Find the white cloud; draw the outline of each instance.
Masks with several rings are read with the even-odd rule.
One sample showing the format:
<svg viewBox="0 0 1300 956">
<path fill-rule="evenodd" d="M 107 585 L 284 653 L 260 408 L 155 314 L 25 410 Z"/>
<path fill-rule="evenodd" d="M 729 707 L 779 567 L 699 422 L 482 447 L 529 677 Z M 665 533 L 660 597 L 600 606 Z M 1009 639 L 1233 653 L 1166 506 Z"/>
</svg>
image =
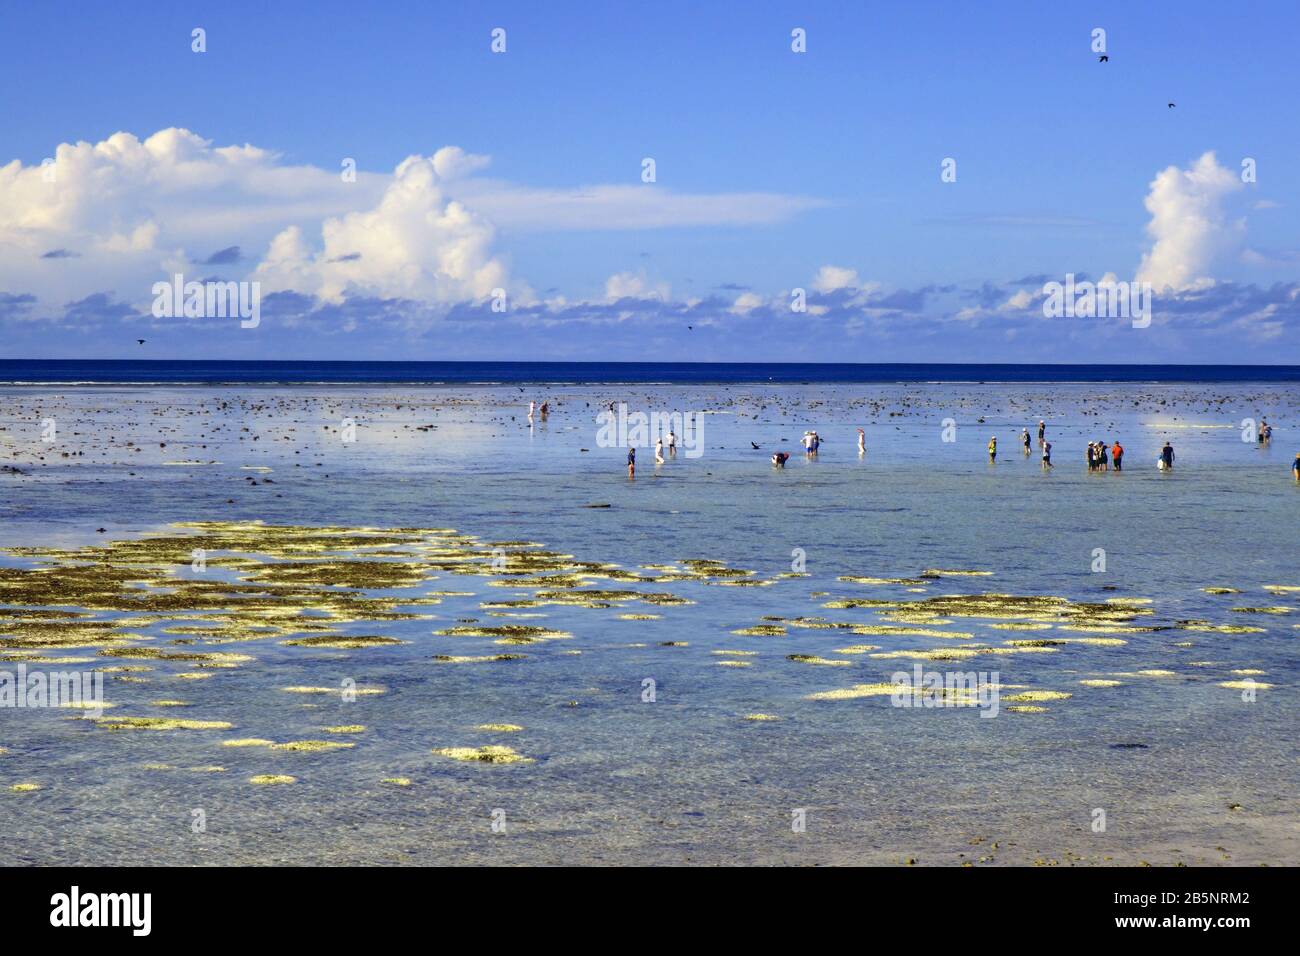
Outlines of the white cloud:
<svg viewBox="0 0 1300 956">
<path fill-rule="evenodd" d="M 1153 217 L 1146 229 L 1155 243 L 1143 257 L 1137 275 L 1138 282 L 1150 282 L 1156 290 L 1165 289 L 1184 290 L 1214 284 L 1207 273 L 1213 261 L 1224 252 L 1243 241 L 1245 228 L 1243 221 L 1230 221 L 1224 209 L 1224 198 L 1243 187 L 1239 177 L 1234 171 L 1217 164 L 1214 152 L 1206 152 L 1186 170 L 1171 166 L 1159 173 L 1151 183 L 1145 206 Z"/>
<path fill-rule="evenodd" d="M 601 185 L 572 188 L 533 188 L 487 179 L 474 178 L 449 184 L 448 193 L 470 205 L 505 230 L 534 231 L 623 230 L 726 225 L 733 226 L 764 225 L 784 221 L 810 209 L 826 206 L 824 201 L 808 197 L 763 193 L 692 194 L 675 192 L 660 185 Z"/>
<path fill-rule="evenodd" d="M 313 294 L 324 301 L 341 301 L 347 292 L 382 297 L 447 303 L 488 298 L 496 288 L 507 288 L 507 270 L 503 261 L 492 254 L 493 226 L 458 202 L 447 199 L 439 183 L 438 165 L 454 174 L 468 164 L 464 154 L 451 155 L 444 149 L 430 158 L 411 156 L 401 163 L 374 209 L 325 220 L 321 227 L 322 249 L 310 250 L 299 227 L 289 227 L 276 236 L 267 255 L 254 274 L 266 292 L 288 290 Z"/>
<path fill-rule="evenodd" d="M 109 289 L 127 301 L 148 301 L 152 283 L 171 271 L 203 272 L 196 263 L 219 249 L 240 245 L 245 257 L 256 257 L 276 233 L 293 224 L 314 224 L 377 196 L 382 176 L 361 175 L 357 183 L 345 184 L 337 173 L 306 166 L 281 165 L 277 155 L 250 145 L 217 147 L 186 129 L 164 129 L 143 140 L 121 131 L 98 143 L 60 144 L 54 152 L 51 182 L 40 164 L 25 166 L 16 160 L 0 168 L 0 289 L 18 290 L 57 304 Z M 53 250 L 64 250 L 58 258 L 41 258 Z"/>
<path fill-rule="evenodd" d="M 1040 293 L 1036 293 L 1027 289 L 1021 289 L 1014 293 L 1000 308 L 1001 311 L 1018 311 L 1029 307 Z"/>
<path fill-rule="evenodd" d="M 827 293 L 844 289 L 858 289 L 863 285 L 856 271 L 852 269 L 830 265 L 824 265 L 819 270 L 812 283 L 814 290 L 823 293 Z"/>
<path fill-rule="evenodd" d="M 437 303 L 486 295 L 496 286 L 508 287 L 517 303 L 532 296 L 521 282 L 509 283 L 504 259 L 494 247 L 496 230 L 638 229 L 772 223 L 825 203 L 812 198 L 771 194 L 688 194 L 642 184 L 539 189 L 481 177 L 490 158 L 447 145 L 429 157 L 408 159 L 393 175 L 357 171 L 355 182 L 344 182 L 340 168 L 285 164 L 276 153 L 253 145 L 218 146 L 186 129 L 168 128 L 142 139 L 120 131 L 97 143 L 63 143 L 54 150 L 53 181 L 47 181 L 43 167 L 14 161 L 0 167 L 0 290 L 35 295 L 48 307 L 110 289 L 116 298 L 139 305 L 149 302 L 153 283 L 177 270 L 198 279 L 219 271 L 204 262 L 217 251 L 239 246 L 240 255 L 217 262 L 224 278 L 246 278 L 254 271 L 271 286 L 336 298 L 349 288 L 385 296 L 412 295 Z"/>
<path fill-rule="evenodd" d="M 605 295 L 607 300 L 612 302 L 623 298 L 642 299 L 656 299 L 667 302 L 670 298 L 670 286 L 665 283 L 651 284 L 644 273 L 621 272 L 610 276 L 605 283 Z"/>
<path fill-rule="evenodd" d="M 765 300 L 760 296 L 751 292 L 744 292 L 734 302 L 729 311 L 734 314 L 739 315 L 745 315 L 763 305 Z"/>
</svg>

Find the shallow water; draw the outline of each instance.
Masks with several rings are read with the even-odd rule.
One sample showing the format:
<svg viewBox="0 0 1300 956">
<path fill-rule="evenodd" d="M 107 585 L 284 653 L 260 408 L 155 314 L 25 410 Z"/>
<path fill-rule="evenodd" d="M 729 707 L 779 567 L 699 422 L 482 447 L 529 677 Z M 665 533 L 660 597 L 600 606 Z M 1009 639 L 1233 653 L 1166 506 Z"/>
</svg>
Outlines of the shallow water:
<svg viewBox="0 0 1300 956">
<path fill-rule="evenodd" d="M 1300 386 L 1178 385 L 633 386 L 552 388 L 550 421 L 529 428 L 518 388 L 32 388 L 0 390 L 0 452 L 25 474 L 6 475 L 0 546 L 82 547 L 164 531 L 171 522 L 261 520 L 270 525 L 454 529 L 484 542 L 528 541 L 581 560 L 632 569 L 711 558 L 772 584 L 739 588 L 700 578 L 647 585 L 595 580 L 590 587 L 674 593 L 694 604 L 518 607 L 528 618 L 491 617 L 479 603 L 532 597 L 533 589 L 492 586 L 493 577 L 442 573 L 408 593 L 471 591 L 415 610 L 435 618 L 345 624 L 347 634 L 381 634 L 410 643 L 352 650 L 282 645 L 283 638 L 170 648 L 164 622 L 138 630 L 157 648 L 245 653 L 255 659 L 200 681 L 177 678 L 190 665 L 150 660 L 149 683 L 106 682 L 107 714 L 230 721 L 231 730 L 110 730 L 60 710 L 0 710 L 0 823 L 8 835 L 0 863 L 701 862 L 1295 863 L 1297 593 L 1267 593 L 1263 585 L 1300 585 L 1293 557 L 1300 489 L 1289 475 Z M 969 639 L 789 627 L 785 636 L 737 636 L 767 616 L 885 624 L 876 608 L 824 608 L 838 598 L 910 600 L 983 592 L 1058 596 L 1077 603 L 1147 597 L 1150 611 L 1130 624 L 1165 627 L 1188 618 L 1263 629 L 1243 634 L 1169 629 L 1113 634 L 993 629 L 997 620 L 956 616 L 931 626 Z M 888 652 L 1094 636 L 1123 638 L 1125 645 L 1063 644 L 1048 651 L 921 662 L 934 671 L 998 671 L 1004 696 L 1026 689 L 1069 692 L 1035 712 L 893 707 L 888 696 L 809 701 L 808 694 L 883 681 L 917 661 L 834 652 L 864 642 Z M 620 399 L 633 409 L 705 411 L 702 455 L 655 466 L 648 448 L 629 482 L 622 449 L 597 447 L 595 410 Z M 574 636 L 520 647 L 435 633 L 470 617 L 485 625 L 539 624 Z M 1124 473 L 1088 474 L 1082 456 L 1088 438 L 1119 438 L 1127 449 Z M 533 761 L 504 765 L 451 761 L 435 748 L 507 745 Z M 221 745 L 222 739 L 349 741 L 357 746 L 317 754 Z M 1055 470 L 1020 454 L 1017 434 L 1047 417 Z M 930 578 L 915 587 L 844 582 L 841 575 L 912 579 L 926 568 L 992 571 L 991 576 Z M 285 693 L 288 686 L 338 687 L 345 678 L 386 693 L 356 698 Z M 1240 421 L 1265 416 L 1276 425 L 1271 447 L 1241 441 Z M 796 442 L 807 427 L 827 438 L 817 459 L 805 460 Z M 1219 684 L 1263 670 L 1255 701 Z M 433 657 L 502 654 L 521 660 L 439 664 Z M 1179 456 L 1170 475 L 1153 465 L 1166 438 Z M 256 774 L 293 775 L 293 785 L 252 786 Z M 793 653 L 849 662 L 835 667 L 788 660 Z M 1289 614 L 1237 613 L 1233 607 L 1295 607 Z M 800 548 L 808 577 L 784 577 Z M 783 471 L 766 460 L 779 447 L 794 455 Z M 807 832 L 791 832 L 792 810 L 806 809 Z M 43 420 L 57 421 L 58 441 L 40 442 Z M 343 443 L 336 428 L 355 418 L 356 442 Z M 984 445 L 997 433 L 1000 460 L 989 466 Z M 942 441 L 943 418 L 956 420 L 956 442 Z M 521 725 L 519 732 L 477 730 L 488 722 Z M 206 832 L 192 833 L 193 809 L 206 812 Z M 856 427 L 867 429 L 867 455 L 855 452 Z M 1106 809 L 1106 832 L 1092 831 L 1094 809 Z M 492 832 L 492 810 L 504 810 L 506 833 Z M 359 734 L 327 734 L 336 725 L 364 725 Z M 187 708 L 152 707 L 156 699 L 183 699 Z M 655 681 L 655 702 L 642 702 L 645 679 Z M 1096 548 L 1105 549 L 1106 571 L 1093 572 Z"/>
</svg>

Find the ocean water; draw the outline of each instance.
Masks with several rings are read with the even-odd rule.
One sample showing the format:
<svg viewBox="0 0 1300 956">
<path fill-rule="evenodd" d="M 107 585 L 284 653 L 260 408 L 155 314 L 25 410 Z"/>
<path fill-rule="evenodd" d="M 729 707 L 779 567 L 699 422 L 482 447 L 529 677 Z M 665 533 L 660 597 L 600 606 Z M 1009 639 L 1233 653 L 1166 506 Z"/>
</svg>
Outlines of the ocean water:
<svg viewBox="0 0 1300 956">
<path fill-rule="evenodd" d="M 45 360 L 0 358 L 0 383 L 235 384 L 547 384 L 637 383 L 641 384 L 860 383 L 1084 383 L 1095 382 L 1158 383 L 1300 383 L 1300 366 L 1128 365 L 1054 365 L 898 363 L 646 363 L 430 361 L 393 362 L 188 360 Z"/>
<path fill-rule="evenodd" d="M 429 618 L 344 624 L 345 633 L 388 636 L 408 643 L 352 650 L 287 646 L 282 637 L 184 649 L 238 652 L 253 659 L 200 682 L 177 678 L 187 665 L 153 660 L 147 683 L 107 682 L 108 716 L 170 716 L 231 722 L 231 730 L 110 730 L 62 710 L 0 710 L 0 824 L 9 835 L 0 863 L 922 863 L 1297 863 L 1296 666 L 1300 595 L 1263 588 L 1300 585 L 1294 557 L 1300 489 L 1290 476 L 1300 384 L 1259 373 L 1245 380 L 1005 381 L 726 382 L 661 384 L 477 385 L 48 385 L 0 387 L 0 453 L 23 473 L 4 475 L 0 547 L 82 548 L 164 532 L 173 522 L 217 521 L 345 528 L 454 529 L 484 542 L 533 542 L 558 553 L 633 570 L 710 558 L 771 584 L 741 588 L 702 578 L 646 585 L 594 580 L 590 586 L 671 593 L 692 604 L 519 607 L 538 618 L 493 618 L 482 602 L 532 598 L 536 589 L 438 571 L 409 594 L 471 592 L 414 609 Z M 770 617 L 886 624 L 875 607 L 826 608 L 839 599 L 907 601 L 981 593 L 1147 601 L 1136 632 L 1007 631 L 967 616 L 931 627 L 970 638 L 789 627 L 783 636 L 736 635 Z M 894 707 L 887 695 L 823 701 L 809 695 L 878 682 L 917 663 L 935 671 L 996 671 L 1005 696 L 1032 690 L 1069 693 L 1032 711 Z M 699 413 L 701 452 L 656 466 L 647 447 L 629 481 L 623 448 L 600 447 L 595 413 L 612 401 L 637 409 Z M 1127 641 L 942 661 L 870 655 L 1095 635 Z M 519 647 L 434 633 L 465 622 L 540 624 L 573 636 Z M 355 747 L 316 754 L 220 746 L 227 738 L 345 739 Z M 1082 449 L 1092 438 L 1120 439 L 1127 451 L 1123 473 L 1089 474 Z M 450 760 L 436 748 L 505 744 L 533 761 L 501 765 Z M 1020 452 L 1016 436 L 1045 417 L 1054 450 L 1051 472 Z M 289 686 L 338 687 L 347 678 L 385 693 L 355 699 L 286 693 Z M 1274 422 L 1270 445 L 1241 441 L 1244 418 Z M 810 427 L 826 438 L 819 456 L 806 460 L 797 440 Z M 1182 629 L 1186 620 L 1259 628 L 1245 634 Z M 434 655 L 481 656 L 521 653 L 507 662 L 438 663 Z M 551 402 L 548 422 L 526 422 L 528 399 Z M 1271 686 L 1244 701 L 1237 670 Z M 1166 439 L 1179 456 L 1171 474 L 1154 467 Z M 256 774 L 293 775 L 293 785 L 252 786 Z M 854 583 L 843 576 L 917 579 L 915 585 Z M 165 622 L 134 630 L 168 648 Z M 926 568 L 991 572 L 917 580 Z M 363 724 L 364 733 L 331 737 L 322 727 Z M 774 449 L 793 453 L 784 470 L 768 464 Z M 0 565 L 32 567 L 32 557 L 9 554 Z M 345 418 L 356 422 L 356 441 L 340 440 Z M 508 733 L 476 729 L 501 722 L 524 728 Z M 993 465 L 984 450 L 992 434 L 1001 448 Z M 866 430 L 867 454 L 856 453 L 856 428 Z M 59 438 L 39 439 L 52 418 Z"/>
</svg>

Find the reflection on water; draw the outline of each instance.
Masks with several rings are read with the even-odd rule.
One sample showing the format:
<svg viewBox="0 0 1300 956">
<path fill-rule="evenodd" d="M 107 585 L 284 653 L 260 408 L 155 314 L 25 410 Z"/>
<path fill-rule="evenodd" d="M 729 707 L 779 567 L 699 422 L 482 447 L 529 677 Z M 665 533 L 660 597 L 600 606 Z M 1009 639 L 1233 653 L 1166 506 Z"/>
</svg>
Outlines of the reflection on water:
<svg viewBox="0 0 1300 956">
<path fill-rule="evenodd" d="M 835 387 L 554 389 L 549 422 L 530 427 L 517 389 L 151 389 L 24 390 L 4 396 L 3 434 L 21 476 L 6 476 L 1 566 L 65 575 L 33 587 L 29 571 L 4 570 L 6 655 L 106 668 L 108 708 L 99 720 L 64 710 L 0 710 L 0 819 L 10 835 L 0 862 L 980 862 L 1295 862 L 1295 643 L 1300 615 L 1292 550 L 1299 492 L 1287 475 L 1292 449 L 1243 443 L 1232 424 L 1262 413 L 1279 422 L 1296 409 L 1296 387 L 1244 388 L 944 385 L 849 390 Z M 705 412 L 704 456 L 656 465 L 647 450 L 629 482 L 622 450 L 597 447 L 595 411 L 616 399 L 638 408 Z M 929 670 L 996 672 L 1004 704 L 995 720 L 970 707 L 901 708 L 870 688 L 919 663 Z M 1088 474 L 1083 448 L 1101 437 L 1127 448 L 1124 473 Z M 1020 452 L 1017 434 L 1047 416 L 1055 470 Z M 55 592 L 91 617 L 39 621 L 30 610 Z M 1159 474 L 1154 459 L 1167 438 L 1178 448 L 1177 470 Z M 797 443 L 808 427 L 826 441 L 810 461 Z M 59 420 L 61 444 L 41 445 L 39 420 Z M 206 567 L 193 569 L 194 539 L 207 536 Z M 941 441 L 942 419 L 957 421 L 957 442 Z M 794 453 L 782 471 L 767 462 L 777 448 Z M 983 451 L 991 433 L 1001 440 L 995 466 Z M 1107 809 L 1107 832 L 1091 830 L 1096 807 Z M 808 830 L 792 833 L 791 812 L 803 808 Z M 856 427 L 867 429 L 867 454 L 856 453 Z M 141 586 L 160 596 L 131 604 Z"/>
</svg>

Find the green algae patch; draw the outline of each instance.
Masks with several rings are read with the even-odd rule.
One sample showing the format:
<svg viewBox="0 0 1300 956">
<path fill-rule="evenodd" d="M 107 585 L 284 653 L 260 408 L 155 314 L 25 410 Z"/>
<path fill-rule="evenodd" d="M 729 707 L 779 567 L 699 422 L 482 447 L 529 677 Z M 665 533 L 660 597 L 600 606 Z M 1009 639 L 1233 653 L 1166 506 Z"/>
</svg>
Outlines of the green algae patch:
<svg viewBox="0 0 1300 956">
<path fill-rule="evenodd" d="M 869 655 L 876 659 L 909 659 L 943 661 L 963 660 L 994 652 L 992 648 L 977 647 L 955 647 L 926 650 L 907 650 L 873 653 Z"/>
<path fill-rule="evenodd" d="M 898 585 L 913 586 L 925 583 L 924 579 L 895 578 L 852 575 L 843 575 L 836 579 L 842 582 L 869 585 Z"/>
<path fill-rule="evenodd" d="M 39 791 L 43 789 L 43 785 L 33 782 L 23 782 L 11 785 L 9 788 L 10 792 L 19 793 L 27 793 Z"/>
<path fill-rule="evenodd" d="M 565 591 L 559 590 L 539 591 L 535 596 L 539 603 L 594 608 L 610 607 L 632 601 L 663 606 L 681 606 L 695 603 L 687 599 L 671 594 L 659 592 L 643 592 L 632 590 L 577 590 Z"/>
<path fill-rule="evenodd" d="M 1283 615 L 1292 613 L 1295 609 L 1289 606 L 1263 606 L 1259 607 L 1233 607 L 1228 610 L 1241 613 L 1277 615 Z"/>
<path fill-rule="evenodd" d="M 380 783 L 400 787 L 408 787 L 412 785 L 411 779 L 404 777 L 381 778 Z"/>
<path fill-rule="evenodd" d="M 523 763 L 533 762 L 532 758 L 520 754 L 509 747 L 501 745 L 489 745 L 480 747 L 456 747 L 436 748 L 431 752 L 459 761 L 498 764 Z"/>
<path fill-rule="evenodd" d="M 880 649 L 880 645 L 862 644 L 858 644 L 834 649 L 834 653 L 856 655 L 878 650 Z"/>
<path fill-rule="evenodd" d="M 325 732 L 335 734 L 354 734 L 363 733 L 367 728 L 363 725 L 355 725 L 344 725 L 328 726 L 322 728 Z"/>
<path fill-rule="evenodd" d="M 624 613 L 617 615 L 617 620 L 636 621 L 659 620 L 662 616 L 657 614 L 641 613 Z"/>
<path fill-rule="evenodd" d="M 269 785 L 292 784 L 297 782 L 297 778 L 289 775 L 265 774 L 261 774 L 249 777 L 249 783 L 256 785 Z"/>
<path fill-rule="evenodd" d="M 870 684 L 858 684 L 851 687 L 819 692 L 807 695 L 804 699 L 818 701 L 845 700 L 876 696 L 890 696 L 899 690 L 900 685 L 892 683 L 872 683 Z"/>
<path fill-rule="evenodd" d="M 744 715 L 742 719 L 754 722 L 765 722 L 778 721 L 782 718 L 774 715 L 763 713 L 753 713 Z"/>
<path fill-rule="evenodd" d="M 969 632 L 947 631 L 923 627 L 913 627 L 894 625 L 853 625 L 848 629 L 854 634 L 867 636 L 871 635 L 880 636 L 884 635 L 901 636 L 921 636 L 965 640 L 973 638 L 973 633 Z"/>
<path fill-rule="evenodd" d="M 156 717 L 129 717 L 115 716 L 109 717 L 86 718 L 93 720 L 98 726 L 111 730 L 220 730 L 231 729 L 234 725 L 228 721 L 210 720 L 198 720 Z"/>
<path fill-rule="evenodd" d="M 1051 629 L 1053 625 L 1049 623 L 1039 622 L 1001 622 L 988 625 L 994 629 L 1030 631 Z"/>
<path fill-rule="evenodd" d="M 1228 587 L 1204 587 L 1200 589 L 1205 593 L 1216 595 L 1234 594 L 1241 593 L 1239 589 Z"/>
<path fill-rule="evenodd" d="M 1048 708 L 1030 704 L 1026 705 L 1011 705 L 1006 707 L 1007 710 L 1014 713 L 1044 713 L 1048 711 Z"/>
<path fill-rule="evenodd" d="M 1032 690 L 1001 697 L 1002 701 L 1013 702 L 1036 702 L 1068 699 L 1073 695 L 1069 692 L 1049 690 Z"/>
<path fill-rule="evenodd" d="M 752 662 L 745 660 L 741 660 L 725 659 L 727 660 L 716 661 L 715 666 L 738 668 L 747 668 L 752 666 Z"/>
<path fill-rule="evenodd" d="M 526 655 L 516 654 L 498 654 L 494 655 L 481 655 L 477 656 L 467 655 L 435 655 L 433 659 L 440 663 L 451 663 L 456 664 L 469 663 L 498 662 L 523 659 Z"/>
<path fill-rule="evenodd" d="M 345 692 L 343 688 L 335 687 L 302 686 L 281 687 L 282 692 L 301 694 L 341 694 Z M 352 689 L 351 693 L 360 696 L 378 696 L 387 692 L 381 688 L 364 688 L 358 687 Z"/>
<path fill-rule="evenodd" d="M 1110 647 L 1123 646 L 1129 642 L 1118 638 L 1074 638 L 1059 637 L 1055 638 L 1010 640 L 1005 643 L 1009 646 L 1020 648 L 1051 647 L 1073 644 Z"/>
<path fill-rule="evenodd" d="M 1266 633 L 1266 628 L 1250 625 L 1238 625 L 1216 624 L 1200 620 L 1183 620 L 1175 623 L 1176 628 L 1189 631 L 1209 633 L 1238 634 Z"/>
<path fill-rule="evenodd" d="M 826 602 L 823 606 L 830 608 L 871 608 L 916 614 L 932 614 L 942 617 L 961 617 L 1041 623 L 1076 624 L 1082 626 L 1122 624 L 1153 612 L 1150 608 L 1097 602 L 1073 602 L 1063 597 L 1046 595 L 1026 596 L 995 593 L 983 593 L 970 595 L 938 595 L 933 597 L 899 601 L 872 599 L 851 599 Z"/>
<path fill-rule="evenodd" d="M 1275 686 L 1273 684 L 1246 679 L 1248 680 L 1237 680 L 1221 682 L 1217 685 L 1229 689 L 1246 690 L 1270 689 Z"/>
<path fill-rule="evenodd" d="M 484 731 L 509 733 L 522 731 L 524 728 L 520 725 L 505 723 L 484 723 L 476 726 L 476 729 Z"/>
<path fill-rule="evenodd" d="M 815 655 L 799 654 L 787 655 L 786 659 L 795 662 L 817 665 L 830 666 L 851 666 L 851 662 L 847 661 L 826 659 Z"/>
<path fill-rule="evenodd" d="M 149 647 L 129 647 L 117 649 L 104 649 L 99 652 L 100 656 L 131 659 L 146 659 L 164 661 L 193 662 L 201 666 L 232 667 L 255 659 L 247 655 L 223 652 L 171 652 Z"/>
<path fill-rule="evenodd" d="M 879 612 L 879 617 L 883 620 L 895 623 L 900 623 L 926 625 L 946 625 L 954 623 L 952 619 L 940 617 L 934 612 L 926 611 L 918 612 L 883 610 Z"/>
<path fill-rule="evenodd" d="M 221 741 L 221 746 L 228 747 L 247 747 L 264 746 L 268 747 L 272 745 L 274 741 L 262 738 L 239 738 Z"/>
<path fill-rule="evenodd" d="M 288 646 L 297 646 L 336 649 L 357 649 L 405 644 L 409 642 L 382 636 L 325 636 L 324 635 L 287 640 L 279 643 Z"/>
<path fill-rule="evenodd" d="M 717 649 L 710 651 L 710 655 L 746 657 L 759 655 L 757 651 L 740 649 Z"/>
<path fill-rule="evenodd" d="M 508 624 L 487 626 L 481 625 L 460 625 L 434 632 L 440 636 L 492 637 L 517 643 L 528 643 L 537 641 L 572 638 L 571 633 L 535 625 Z"/>
<path fill-rule="evenodd" d="M 731 633 L 741 636 L 786 636 L 787 630 L 784 626 L 771 624 L 763 624 L 733 630 Z"/>
<path fill-rule="evenodd" d="M 1116 680 L 1104 679 L 1081 679 L 1078 683 L 1084 686 L 1095 688 L 1105 688 L 1121 686 L 1122 682 Z"/>
<path fill-rule="evenodd" d="M 300 740 L 271 744 L 269 749 L 297 752 L 320 752 L 352 748 L 356 746 L 354 743 L 348 742 L 312 740 Z"/>
</svg>

